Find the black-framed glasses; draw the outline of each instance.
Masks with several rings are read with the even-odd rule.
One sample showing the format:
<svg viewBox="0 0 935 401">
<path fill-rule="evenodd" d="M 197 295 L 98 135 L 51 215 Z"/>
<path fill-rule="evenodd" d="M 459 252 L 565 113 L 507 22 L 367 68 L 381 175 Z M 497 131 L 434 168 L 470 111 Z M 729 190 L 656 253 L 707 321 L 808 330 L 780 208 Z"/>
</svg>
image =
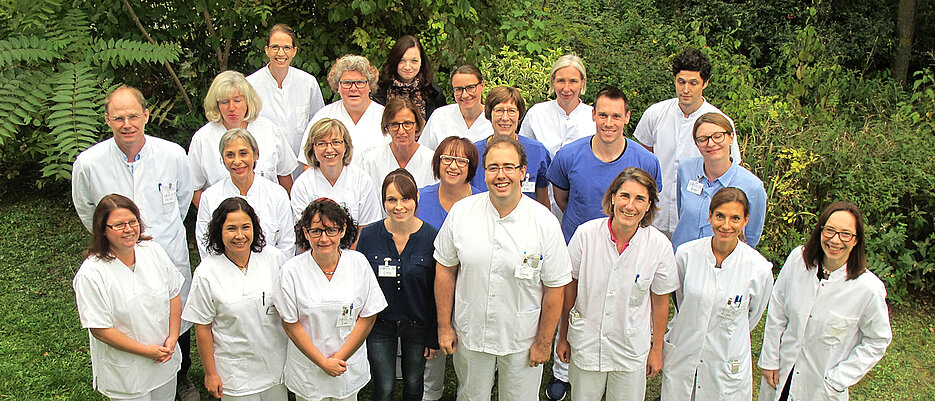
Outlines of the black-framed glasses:
<svg viewBox="0 0 935 401">
<path fill-rule="evenodd" d="M 848 232 L 841 231 L 837 231 L 830 227 L 824 226 L 821 233 L 823 237 L 829 240 L 833 238 L 836 234 L 842 242 L 849 242 L 853 240 L 856 236 L 856 234 Z"/>
<path fill-rule="evenodd" d="M 281 50 L 285 52 L 286 53 L 291 53 L 295 48 L 294 46 L 288 45 L 281 46 L 279 45 L 270 45 L 272 46 L 267 46 L 269 49 L 275 53 L 277 53 Z"/>
<path fill-rule="evenodd" d="M 366 80 L 339 80 L 340 86 L 344 89 L 351 89 L 352 86 L 362 90 L 364 88 L 370 83 Z"/>
<path fill-rule="evenodd" d="M 448 155 L 441 155 L 439 158 L 441 165 L 450 165 L 453 161 L 459 167 L 464 167 L 468 165 L 470 160 L 468 158 L 452 156 Z"/>
<path fill-rule="evenodd" d="M 312 238 L 320 238 L 323 233 L 330 237 L 337 237 L 341 230 L 342 229 L 334 227 L 330 227 L 325 229 L 315 228 L 310 229 L 304 228 L 305 233 Z"/>
<path fill-rule="evenodd" d="M 475 94 L 477 87 L 481 84 L 479 83 L 475 83 L 477 84 L 472 84 L 461 87 L 453 87 L 453 89 L 454 95 L 458 96 L 462 94 L 462 93 L 466 91 L 467 93 L 471 95 Z"/>
<path fill-rule="evenodd" d="M 506 165 L 489 165 L 485 167 L 485 172 L 492 174 L 496 174 L 502 171 L 507 174 L 512 173 L 521 167 L 511 164 Z"/>
<path fill-rule="evenodd" d="M 105 226 L 113 230 L 118 231 L 123 231 L 128 226 L 135 228 L 139 227 L 140 223 L 138 219 L 132 219 L 126 222 L 121 222 L 111 225 L 104 224 Z"/>
<path fill-rule="evenodd" d="M 330 145 L 334 148 L 337 148 L 342 146 L 346 143 L 345 142 L 344 140 L 337 139 L 330 141 L 319 141 L 315 142 L 313 146 L 319 148 L 325 148 Z"/>
<path fill-rule="evenodd" d="M 703 135 L 695 137 L 695 142 L 699 145 L 703 145 L 707 144 L 709 140 L 713 141 L 715 144 L 719 144 L 723 142 L 727 136 L 728 136 L 732 133 L 725 131 L 714 132 L 712 135 Z"/>
<path fill-rule="evenodd" d="M 412 121 L 405 121 L 403 122 L 391 122 L 387 124 L 387 129 L 394 131 L 398 131 L 402 128 L 408 131 L 415 127 L 416 122 Z"/>
</svg>

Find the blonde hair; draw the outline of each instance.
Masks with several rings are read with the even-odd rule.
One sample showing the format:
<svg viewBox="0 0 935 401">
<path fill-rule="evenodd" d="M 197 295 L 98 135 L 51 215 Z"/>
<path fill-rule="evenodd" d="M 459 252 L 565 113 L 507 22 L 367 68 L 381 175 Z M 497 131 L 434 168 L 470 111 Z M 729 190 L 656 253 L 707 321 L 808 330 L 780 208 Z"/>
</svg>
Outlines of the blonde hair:
<svg viewBox="0 0 935 401">
<path fill-rule="evenodd" d="M 327 118 L 323 118 L 312 125 L 309 131 L 308 139 L 304 145 L 303 150 L 309 163 L 314 167 L 319 167 L 320 163 L 315 155 L 314 148 L 314 143 L 330 135 L 336 131 L 341 135 L 342 139 L 345 143 L 345 153 L 341 163 L 345 166 L 349 165 L 352 159 L 353 147 L 349 132 L 343 123 L 336 119 Z"/>
<path fill-rule="evenodd" d="M 245 79 L 244 75 L 236 71 L 228 70 L 217 75 L 213 81 L 204 100 L 205 117 L 210 121 L 217 123 L 221 122 L 222 118 L 218 102 L 221 100 L 230 98 L 238 91 L 244 98 L 247 105 L 247 110 L 244 120 L 248 122 L 254 121 L 257 117 L 262 107 L 262 102 L 250 83 Z"/>
</svg>

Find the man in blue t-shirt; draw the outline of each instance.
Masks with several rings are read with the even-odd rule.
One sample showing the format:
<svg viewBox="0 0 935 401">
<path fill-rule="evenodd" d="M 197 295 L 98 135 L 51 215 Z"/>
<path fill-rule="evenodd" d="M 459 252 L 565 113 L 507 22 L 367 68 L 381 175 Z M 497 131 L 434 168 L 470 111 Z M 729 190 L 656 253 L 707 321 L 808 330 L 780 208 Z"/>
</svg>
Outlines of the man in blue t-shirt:
<svg viewBox="0 0 935 401">
<path fill-rule="evenodd" d="M 564 213 L 561 224 L 566 243 L 570 240 L 577 227 L 584 222 L 604 216 L 601 200 L 611 182 L 625 167 L 636 167 L 644 170 L 656 180 L 657 188 L 662 189 L 660 165 L 657 157 L 636 142 L 624 137 L 625 127 L 630 118 L 626 95 L 616 87 L 606 87 L 596 95 L 592 115 L 596 125 L 596 135 L 579 139 L 567 145 L 558 151 L 548 170 L 547 177 L 554 187 L 555 200 Z"/>
</svg>

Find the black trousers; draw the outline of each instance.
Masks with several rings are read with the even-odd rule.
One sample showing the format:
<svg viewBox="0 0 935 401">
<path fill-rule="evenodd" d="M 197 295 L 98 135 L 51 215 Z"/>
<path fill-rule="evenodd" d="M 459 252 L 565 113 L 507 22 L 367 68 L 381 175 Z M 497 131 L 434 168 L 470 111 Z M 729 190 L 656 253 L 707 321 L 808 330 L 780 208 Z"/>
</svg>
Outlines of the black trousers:
<svg viewBox="0 0 935 401">
<path fill-rule="evenodd" d="M 192 330 L 191 329 L 180 334 L 177 344 L 179 346 L 182 356 L 181 368 L 178 373 L 178 379 L 188 375 L 187 374 L 192 363 L 190 358 L 191 342 L 191 334 Z"/>
</svg>

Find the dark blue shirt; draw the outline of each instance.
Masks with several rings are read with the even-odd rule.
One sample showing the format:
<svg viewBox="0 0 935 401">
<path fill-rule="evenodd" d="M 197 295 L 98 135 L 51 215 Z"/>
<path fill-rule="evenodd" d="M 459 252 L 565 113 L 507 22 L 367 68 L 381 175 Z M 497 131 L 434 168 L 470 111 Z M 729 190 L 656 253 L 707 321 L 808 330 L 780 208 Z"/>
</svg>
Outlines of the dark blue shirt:
<svg viewBox="0 0 935 401">
<path fill-rule="evenodd" d="M 426 186 L 419 190 L 420 195 L 418 207 L 414 216 L 437 228 L 441 226 L 449 213 L 442 206 L 439 199 L 439 183 L 435 184 Z M 482 192 L 487 192 L 478 189 L 472 185 L 472 194 L 476 194 Z"/>
<path fill-rule="evenodd" d="M 398 253 L 391 234 L 387 230 L 383 220 L 362 228 L 357 250 L 366 256 L 372 267 L 388 304 L 386 308 L 377 315 L 377 319 L 392 321 L 417 321 L 427 326 L 430 331 L 428 342 L 429 348 L 437 349 L 437 319 L 434 292 L 435 262 L 433 258 L 435 237 L 438 229 L 424 222 L 419 230 L 411 235 L 402 253 Z M 396 267 L 396 277 L 379 277 L 379 267 L 386 263 Z"/>
</svg>

